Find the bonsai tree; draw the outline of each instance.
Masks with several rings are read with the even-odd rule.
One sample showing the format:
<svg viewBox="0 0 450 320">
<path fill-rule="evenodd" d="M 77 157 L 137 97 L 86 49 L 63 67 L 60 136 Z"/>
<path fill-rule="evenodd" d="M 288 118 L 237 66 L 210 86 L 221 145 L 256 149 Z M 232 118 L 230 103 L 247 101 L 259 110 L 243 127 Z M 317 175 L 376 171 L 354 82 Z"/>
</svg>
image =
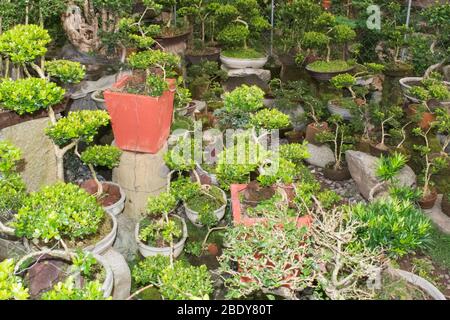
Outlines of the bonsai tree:
<svg viewBox="0 0 450 320">
<path fill-rule="evenodd" d="M 336 72 L 345 70 L 349 68 L 349 65 L 346 61 L 348 43 L 356 38 L 356 33 L 351 27 L 345 24 L 340 24 L 336 21 L 336 17 L 329 13 L 324 11 L 314 22 L 316 29 L 322 31 L 310 31 L 305 33 L 303 39 L 303 46 L 309 49 L 315 49 L 320 51 L 326 48 L 326 52 L 325 59 L 314 62 L 308 65 L 308 69 L 319 72 Z M 339 60 L 331 61 L 331 43 L 335 43 L 343 46 L 342 53 L 343 60 Z"/>
<path fill-rule="evenodd" d="M 387 108 L 383 108 L 378 105 L 373 107 L 372 114 L 372 119 L 375 125 L 379 127 L 381 131 L 379 142 L 375 147 L 380 150 L 384 151 L 388 150 L 386 143 L 386 138 L 390 136 L 390 131 L 387 126 L 389 126 L 394 129 L 398 129 L 401 125 L 400 121 L 404 116 L 402 108 L 398 106 L 391 106 Z"/>
<path fill-rule="evenodd" d="M 342 117 L 338 115 L 334 115 L 329 118 L 329 123 L 333 125 L 330 131 L 326 131 L 319 133 L 317 139 L 321 142 L 330 144 L 334 152 L 335 161 L 332 166 L 334 170 L 342 170 L 344 161 L 343 156 L 346 151 L 350 149 L 354 140 L 353 139 L 349 125 L 343 123 Z"/>
<path fill-rule="evenodd" d="M 280 111 L 276 109 L 263 109 L 252 115 L 249 123 L 257 129 L 273 130 L 280 129 L 285 129 L 291 125 L 290 116 L 285 114 Z"/>
<path fill-rule="evenodd" d="M 0 263 L 0 300 L 27 300 L 29 297 L 28 289 L 24 285 L 21 277 L 17 276 L 14 272 L 15 263 L 13 259 L 6 259 Z"/>
<path fill-rule="evenodd" d="M 19 173 L 17 173 L 17 163 L 22 157 L 20 149 L 19 149 L 7 141 L 0 141 L 0 195 L 1 193 L 0 202 L 0 216 L 4 218 L 3 214 L 17 211 L 21 206 L 25 196 L 26 196 L 26 186 Z"/>
<path fill-rule="evenodd" d="M 269 162 L 270 166 L 266 167 L 267 163 L 262 165 L 261 168 L 262 173 L 258 177 L 257 179 L 261 186 L 266 187 L 270 187 L 276 184 L 289 185 L 293 183 L 295 178 L 298 173 L 296 164 L 290 161 L 283 158 L 278 158 L 278 165 L 274 167 L 274 161 Z"/>
<path fill-rule="evenodd" d="M 221 54 L 227 57 L 246 59 L 263 58 L 263 54 L 249 47 L 249 40 L 258 40 L 261 32 L 270 28 L 268 21 L 262 16 L 260 7 L 257 0 L 234 0 L 229 3 L 218 7 L 216 12 L 220 28 L 218 36 L 218 40 L 225 48 Z"/>
<path fill-rule="evenodd" d="M 439 102 L 442 102 L 450 99 L 450 91 L 447 85 L 442 82 L 442 77 L 440 74 L 432 72 L 428 77 L 424 77 L 420 85 L 413 86 L 410 88 L 408 93 L 422 102 L 429 112 L 432 112 L 431 108 L 429 105 L 429 100 L 435 100 Z"/>
<path fill-rule="evenodd" d="M 221 101 L 221 96 L 224 92 L 220 82 L 227 79 L 228 77 L 227 73 L 221 69 L 218 63 L 214 61 L 203 61 L 199 64 L 193 64 L 188 68 L 186 81 L 188 86 L 193 94 L 193 98 L 203 100 L 208 102 Z M 208 105 L 209 108 L 210 103 Z"/>
<path fill-rule="evenodd" d="M 96 234 L 101 224 L 104 220 L 105 214 L 103 208 L 97 204 L 96 199 L 77 186 L 72 184 L 58 183 L 54 185 L 44 187 L 38 192 L 31 193 L 24 201 L 7 230 L 1 230 L 4 232 L 32 240 L 34 239 L 52 244 L 58 242 L 68 251 L 66 242 L 70 241 L 75 243 L 89 236 Z"/>
<path fill-rule="evenodd" d="M 209 46 L 206 41 L 207 30 L 207 26 L 211 27 L 215 20 L 215 13 L 220 5 L 217 1 L 194 0 L 184 0 L 180 2 L 182 6 L 178 12 L 178 14 L 189 18 L 194 27 L 193 39 L 189 53 L 195 55 L 199 54 L 199 55 L 203 54 L 214 53 L 217 49 L 213 46 Z M 213 30 L 210 30 L 210 42 L 213 42 L 214 38 Z"/>
<path fill-rule="evenodd" d="M 83 163 L 88 166 L 93 178 L 97 185 L 97 191 L 95 195 L 97 198 L 101 198 L 103 194 L 103 184 L 99 181 L 96 173 L 94 167 L 105 167 L 109 169 L 112 169 L 118 166 L 121 158 L 122 152 L 120 149 L 114 146 L 89 146 L 80 156 Z"/>
<path fill-rule="evenodd" d="M 430 146 L 429 135 L 433 127 L 427 128 L 429 130 L 424 131 L 420 128 L 413 129 L 413 134 L 423 139 L 425 145 L 413 145 L 414 150 L 418 152 L 422 158 L 424 163 L 424 168 L 422 172 L 423 187 L 422 188 L 422 200 L 429 200 L 431 201 L 434 197 L 433 205 L 436 197 L 436 192 L 432 189 L 433 184 L 431 179 L 434 174 L 436 174 L 448 166 L 448 161 L 447 157 L 443 156 L 431 157 L 432 151 Z"/>
<path fill-rule="evenodd" d="M 213 291 L 211 277 L 205 265 L 199 267 L 191 266 L 183 261 L 177 261 L 171 264 L 168 257 L 158 255 L 153 257 L 148 257 L 139 263 L 133 268 L 132 273 L 133 278 L 139 286 L 144 286 L 134 293 L 130 298 L 135 296 L 149 288 L 154 286 L 158 287 L 162 296 L 168 300 L 208 300 L 210 295 Z"/>
<path fill-rule="evenodd" d="M 70 112 L 67 117 L 56 120 L 55 115 L 50 113 L 50 118 L 53 119 L 51 124 L 46 130 L 47 136 L 53 141 L 55 149 L 55 153 L 57 164 L 57 176 L 60 181 L 64 181 L 64 155 L 71 150 L 76 150 L 80 142 L 92 143 L 100 128 L 108 125 L 110 121 L 110 118 L 107 112 L 99 110 L 98 111 L 82 110 L 83 111 Z"/>
</svg>

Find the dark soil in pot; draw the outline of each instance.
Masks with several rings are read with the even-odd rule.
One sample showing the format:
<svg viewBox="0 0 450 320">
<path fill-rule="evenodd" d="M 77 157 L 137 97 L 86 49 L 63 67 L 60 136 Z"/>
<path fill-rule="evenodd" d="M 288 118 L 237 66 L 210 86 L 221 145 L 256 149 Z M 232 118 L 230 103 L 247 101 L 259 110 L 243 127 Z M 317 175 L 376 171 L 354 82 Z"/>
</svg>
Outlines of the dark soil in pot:
<svg viewBox="0 0 450 320">
<path fill-rule="evenodd" d="M 102 183 L 103 189 L 103 195 L 97 200 L 103 207 L 107 207 L 112 205 L 118 202 L 121 198 L 120 188 L 114 185 L 110 184 L 106 182 L 107 183 Z M 91 179 L 84 182 L 79 186 L 88 192 L 88 193 L 92 195 L 96 194 L 98 187 L 95 180 Z"/>
<path fill-rule="evenodd" d="M 78 248 L 81 249 L 94 245 L 98 243 L 111 233 L 113 229 L 113 221 L 109 214 L 105 213 L 103 221 L 99 225 L 99 229 L 98 227 L 97 233 L 90 236 L 81 240 L 80 239 L 76 240 L 72 240 L 64 239 L 68 247 L 76 249 Z"/>
<path fill-rule="evenodd" d="M 335 181 L 343 181 L 351 179 L 351 175 L 349 171 L 348 167 L 343 165 L 340 169 L 334 169 L 334 165 L 333 164 L 326 167 L 325 167 L 323 172 L 325 177 L 330 180 Z"/>
<path fill-rule="evenodd" d="M 262 187 L 258 182 L 254 181 L 253 181 L 248 184 L 248 185 L 246 189 L 242 192 L 243 197 L 244 197 L 243 201 L 247 206 L 251 207 L 255 207 L 262 201 L 270 199 L 275 195 L 275 189 L 271 187 Z"/>
<path fill-rule="evenodd" d="M 450 196 L 448 194 L 444 194 L 443 197 L 441 207 L 443 213 L 450 217 Z"/>
<path fill-rule="evenodd" d="M 419 202 L 420 207 L 423 209 L 432 209 L 434 206 L 436 202 L 437 198 L 438 195 L 436 190 L 432 190 L 432 192 L 427 196 L 422 198 Z"/>
</svg>

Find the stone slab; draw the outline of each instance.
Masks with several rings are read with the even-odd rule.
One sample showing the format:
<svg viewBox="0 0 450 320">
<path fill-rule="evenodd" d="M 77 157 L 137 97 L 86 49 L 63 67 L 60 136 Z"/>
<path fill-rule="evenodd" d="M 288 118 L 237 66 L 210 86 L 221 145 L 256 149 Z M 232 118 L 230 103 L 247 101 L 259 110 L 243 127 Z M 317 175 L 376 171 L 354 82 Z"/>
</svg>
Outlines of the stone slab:
<svg viewBox="0 0 450 320">
<path fill-rule="evenodd" d="M 107 251 L 103 256 L 112 269 L 114 277 L 113 300 L 124 300 L 130 296 L 131 290 L 131 273 L 127 263 L 124 257 L 118 252 L 112 248 Z"/>
<path fill-rule="evenodd" d="M 443 195 L 439 195 L 439 196 L 434 207 L 433 208 L 428 210 L 424 210 L 424 211 L 427 215 L 436 225 L 440 231 L 446 234 L 450 234 L 450 217 L 449 217 L 442 212 L 441 207 L 442 199 Z"/>
</svg>

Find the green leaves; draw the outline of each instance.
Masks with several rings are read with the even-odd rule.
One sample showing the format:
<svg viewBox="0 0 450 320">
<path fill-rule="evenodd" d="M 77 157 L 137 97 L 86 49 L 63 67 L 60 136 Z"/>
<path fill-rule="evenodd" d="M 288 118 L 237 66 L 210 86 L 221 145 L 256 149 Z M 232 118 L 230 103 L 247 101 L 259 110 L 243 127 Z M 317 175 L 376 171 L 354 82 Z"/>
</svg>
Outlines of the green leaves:
<svg viewBox="0 0 450 320">
<path fill-rule="evenodd" d="M 60 282 L 55 285 L 53 289 L 49 291 L 44 293 L 41 297 L 42 300 L 110 300 L 111 297 L 105 299 L 101 283 L 98 281 L 88 281 L 84 284 L 83 288 L 76 287 L 74 277 L 70 276 L 64 282 Z"/>
<path fill-rule="evenodd" d="M 259 111 L 255 114 L 251 116 L 250 122 L 255 128 L 260 129 L 272 130 L 279 129 L 283 129 L 288 127 L 291 125 L 290 116 L 285 114 L 277 109 L 264 109 Z"/>
<path fill-rule="evenodd" d="M 341 74 L 334 77 L 330 80 L 331 84 L 338 89 L 349 88 L 350 88 L 355 85 L 356 85 L 356 78 L 353 76 L 347 73 L 343 73 L 345 74 Z"/>
<path fill-rule="evenodd" d="M 85 71 L 85 67 L 78 62 L 71 61 L 67 60 L 54 60 L 46 62 L 45 67 L 47 74 L 51 77 L 58 78 L 62 83 L 75 84 L 81 82 L 84 78 L 86 73 Z"/>
<path fill-rule="evenodd" d="M 14 268 L 15 264 L 13 259 L 6 259 L 0 263 L 0 300 L 25 300 L 29 298 L 28 289 L 24 287 L 22 283 L 22 279 L 14 274 Z"/>
<path fill-rule="evenodd" d="M 7 79 L 0 82 L 0 104 L 1 108 L 14 111 L 20 115 L 29 113 L 33 113 L 39 110 L 46 109 L 59 103 L 63 100 L 65 91 L 54 83 L 50 83 L 44 79 L 32 78 L 27 78 L 14 81 Z"/>
<path fill-rule="evenodd" d="M 39 26 L 29 24 L 31 25 L 17 25 L 11 29 L 0 35 L 0 54 L 1 54 L 7 57 L 14 63 L 20 65 L 33 62 L 37 58 L 45 55 L 47 51 L 46 47 L 51 40 L 48 31 Z"/>
<path fill-rule="evenodd" d="M 407 157 L 404 155 L 396 152 L 391 156 L 386 157 L 382 155 L 379 162 L 376 173 L 377 177 L 384 181 L 392 181 L 402 168 L 404 168 L 407 162 Z"/>
<path fill-rule="evenodd" d="M 136 53 L 134 53 L 129 57 L 128 62 L 133 69 L 144 70 L 156 67 L 163 67 L 167 71 L 172 71 L 178 66 L 180 62 L 180 58 L 176 55 L 166 52 L 159 50 L 149 50 Z"/>
<path fill-rule="evenodd" d="M 159 216 L 163 214 L 163 215 L 167 215 L 174 210 L 177 204 L 176 198 L 172 194 L 168 192 L 164 192 L 156 196 L 149 197 L 147 204 L 147 213 L 151 215 Z"/>
<path fill-rule="evenodd" d="M 256 111 L 263 107 L 264 91 L 256 86 L 248 86 L 244 84 L 230 92 L 225 94 L 224 101 L 224 105 L 227 110 L 231 111 L 234 109 L 239 109 L 243 111 L 252 112 Z"/>
<path fill-rule="evenodd" d="M 68 238 L 72 240 L 79 240 L 96 233 L 105 216 L 104 210 L 97 202 L 96 198 L 88 194 L 87 192 L 75 185 L 71 184 L 58 183 L 54 185 L 44 187 L 38 192 L 32 193 L 25 200 L 22 207 L 19 210 L 12 225 L 16 230 L 17 236 L 32 239 L 39 239 L 48 242 L 52 240 L 59 240 L 63 238 Z"/>
<path fill-rule="evenodd" d="M 75 140 L 80 140 L 91 143 L 100 128 L 108 125 L 110 121 L 109 115 L 106 111 L 98 110 L 99 111 L 81 110 L 83 111 L 70 112 L 67 117 L 61 119 L 55 124 L 46 129 L 46 133 L 57 145 L 62 146 L 67 144 Z"/>
<path fill-rule="evenodd" d="M 249 28 L 241 24 L 231 24 L 226 27 L 219 33 L 218 38 L 219 42 L 226 46 L 233 48 L 237 48 L 243 46 L 247 38 L 249 37 L 250 33 Z"/>
<path fill-rule="evenodd" d="M 122 152 L 120 149 L 114 146 L 104 145 L 106 146 L 99 146 L 95 145 L 97 146 L 92 146 L 87 148 L 81 155 L 81 160 L 87 165 L 91 165 L 95 167 L 105 167 L 111 169 L 115 168 L 119 165 Z"/>
<path fill-rule="evenodd" d="M 154 97 L 159 97 L 163 95 L 164 91 L 167 91 L 169 88 L 168 84 L 163 77 L 155 75 L 149 75 L 146 80 L 146 84 L 148 89 L 148 95 Z"/>
<path fill-rule="evenodd" d="M 12 144 L 6 141 L 0 141 L 0 172 L 3 176 L 11 173 L 15 171 L 17 162 L 22 158 L 22 154 L 20 149 L 16 147 Z"/>
</svg>

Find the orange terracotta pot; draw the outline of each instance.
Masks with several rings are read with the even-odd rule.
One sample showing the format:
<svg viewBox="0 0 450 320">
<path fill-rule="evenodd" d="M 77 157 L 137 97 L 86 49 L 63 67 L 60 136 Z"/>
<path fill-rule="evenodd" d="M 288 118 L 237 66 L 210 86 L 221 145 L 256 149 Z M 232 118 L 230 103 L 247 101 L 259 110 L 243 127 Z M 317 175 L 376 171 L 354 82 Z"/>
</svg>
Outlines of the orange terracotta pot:
<svg viewBox="0 0 450 320">
<path fill-rule="evenodd" d="M 423 112 L 422 117 L 422 118 L 419 123 L 420 128 L 423 130 L 427 130 L 430 128 L 432 121 L 433 123 L 436 119 L 436 115 L 432 113 L 428 112 Z M 412 117 L 416 115 L 417 113 L 417 105 L 412 105 L 408 106 L 406 113 L 410 116 Z"/>
<path fill-rule="evenodd" d="M 122 150 L 135 152 L 155 154 L 164 146 L 170 134 L 170 129 L 173 116 L 175 85 L 175 79 L 168 79 L 169 86 L 170 90 L 164 92 L 162 96 L 157 98 L 143 95 L 130 94 L 121 92 L 105 91 L 104 95 L 107 109 L 111 117 L 112 127 L 116 145 Z M 130 76 L 125 76 L 112 87 L 117 88 L 122 88 L 133 78 Z"/>
<path fill-rule="evenodd" d="M 259 223 L 263 223 L 267 222 L 267 218 L 251 218 L 244 215 L 241 210 L 240 193 L 246 189 L 248 185 L 242 184 L 237 184 L 230 186 L 233 221 L 235 225 L 242 224 L 246 226 L 251 226 Z M 305 216 L 297 218 L 297 227 L 302 227 L 304 226 L 309 227 L 312 222 L 312 218 L 309 216 Z"/>
</svg>

